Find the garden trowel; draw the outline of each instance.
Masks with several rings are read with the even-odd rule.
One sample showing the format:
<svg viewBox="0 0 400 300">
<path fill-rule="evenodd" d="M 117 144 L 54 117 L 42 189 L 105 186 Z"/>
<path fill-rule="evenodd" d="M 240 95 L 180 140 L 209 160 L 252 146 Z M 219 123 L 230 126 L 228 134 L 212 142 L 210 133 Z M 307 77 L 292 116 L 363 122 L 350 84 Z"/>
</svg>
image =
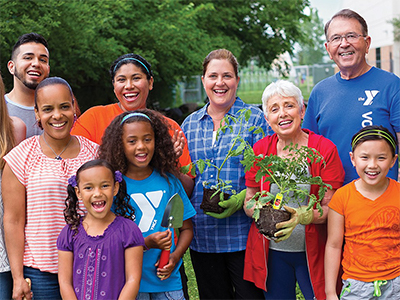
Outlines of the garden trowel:
<svg viewBox="0 0 400 300">
<path fill-rule="evenodd" d="M 179 194 L 175 193 L 169 200 L 165 209 L 161 224 L 162 227 L 167 227 L 168 229 L 173 228 L 181 228 L 183 224 L 183 217 L 184 209 L 183 202 Z M 163 268 L 167 264 L 169 260 L 170 250 L 162 250 L 159 264 L 158 268 Z"/>
</svg>

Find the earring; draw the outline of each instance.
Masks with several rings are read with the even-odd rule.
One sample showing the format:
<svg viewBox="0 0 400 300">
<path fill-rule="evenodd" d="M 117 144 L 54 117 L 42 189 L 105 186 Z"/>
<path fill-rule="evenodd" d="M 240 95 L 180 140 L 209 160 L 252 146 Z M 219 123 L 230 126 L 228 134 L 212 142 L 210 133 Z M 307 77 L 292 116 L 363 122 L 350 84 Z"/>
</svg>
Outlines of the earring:
<svg viewBox="0 0 400 300">
<path fill-rule="evenodd" d="M 42 129 L 43 129 L 41 122 L 41 120 L 40 119 L 36 119 L 36 122 L 39 128 Z"/>
</svg>

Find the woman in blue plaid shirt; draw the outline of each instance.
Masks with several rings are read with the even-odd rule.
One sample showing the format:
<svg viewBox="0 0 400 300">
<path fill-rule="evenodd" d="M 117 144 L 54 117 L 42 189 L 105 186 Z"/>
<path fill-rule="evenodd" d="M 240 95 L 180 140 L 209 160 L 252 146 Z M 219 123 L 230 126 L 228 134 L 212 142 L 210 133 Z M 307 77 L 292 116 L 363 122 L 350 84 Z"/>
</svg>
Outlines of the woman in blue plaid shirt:
<svg viewBox="0 0 400 300">
<path fill-rule="evenodd" d="M 190 199 L 197 213 L 192 219 L 194 235 L 190 248 L 191 257 L 198 284 L 199 295 L 201 299 L 264 299 L 262 291 L 256 288 L 254 284 L 243 279 L 244 256 L 248 233 L 252 220 L 246 216 L 242 208 L 245 195 L 245 184 L 244 169 L 240 163 L 242 156 L 230 158 L 224 166 L 220 174 L 220 179 L 232 181 L 233 189 L 240 193 L 224 201 L 225 211 L 220 214 L 205 214 L 200 208 L 203 196 L 203 181 L 214 181 L 217 174 L 217 169 L 207 167 L 202 174 L 196 172 L 195 187 Z M 248 123 L 243 130 L 242 137 L 252 145 L 262 138 L 261 134 L 255 135 L 246 130 L 252 126 L 259 126 L 267 133 L 267 123 L 261 110 L 246 104 L 235 94 L 239 83 L 237 60 L 231 52 L 225 49 L 218 49 L 209 53 L 203 63 L 203 73 L 202 80 L 209 102 L 201 109 L 188 116 L 181 126 L 187 139 L 191 160 L 209 159 L 216 165 L 220 165 L 226 156 L 232 141 L 239 129 L 240 124 L 233 124 L 234 132 L 221 133 L 216 141 L 216 133 L 220 126 L 221 121 L 227 114 L 237 118 L 241 109 L 251 109 L 252 113 Z"/>
</svg>

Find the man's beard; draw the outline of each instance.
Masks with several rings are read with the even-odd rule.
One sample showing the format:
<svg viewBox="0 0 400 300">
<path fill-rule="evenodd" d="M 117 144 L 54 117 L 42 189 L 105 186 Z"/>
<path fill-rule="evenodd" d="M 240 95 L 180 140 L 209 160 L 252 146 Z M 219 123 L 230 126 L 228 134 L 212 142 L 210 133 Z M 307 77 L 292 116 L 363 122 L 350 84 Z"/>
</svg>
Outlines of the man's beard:
<svg viewBox="0 0 400 300">
<path fill-rule="evenodd" d="M 36 88 L 40 82 L 29 82 L 25 80 L 24 81 L 20 75 L 17 70 L 15 70 L 14 75 L 16 77 L 28 88 L 33 90 L 37 89 Z"/>
</svg>

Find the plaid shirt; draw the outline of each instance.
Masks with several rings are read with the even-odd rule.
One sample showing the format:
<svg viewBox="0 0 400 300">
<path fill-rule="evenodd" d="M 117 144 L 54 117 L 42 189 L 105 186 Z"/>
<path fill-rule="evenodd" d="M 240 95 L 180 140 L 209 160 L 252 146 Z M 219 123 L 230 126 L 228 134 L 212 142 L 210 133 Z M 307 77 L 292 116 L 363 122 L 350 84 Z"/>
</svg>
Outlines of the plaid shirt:
<svg viewBox="0 0 400 300">
<path fill-rule="evenodd" d="M 246 216 L 243 210 L 240 210 L 229 217 L 224 219 L 217 219 L 206 215 L 200 208 L 203 195 L 203 181 L 213 182 L 218 174 L 215 168 L 206 167 L 203 174 L 199 174 L 198 170 L 196 170 L 195 186 L 192 195 L 190 199 L 197 213 L 192 219 L 193 224 L 194 236 L 190 248 L 198 252 L 215 253 L 231 252 L 244 250 L 246 246 L 247 238 L 252 219 Z M 188 116 L 181 126 L 188 142 L 188 146 L 191 158 L 193 162 L 199 159 L 211 159 L 213 164 L 220 166 L 226 156 L 232 141 L 239 129 L 240 125 L 232 123 L 235 132 L 232 135 L 228 129 L 224 134 L 220 134 L 217 141 L 212 145 L 213 123 L 211 116 L 207 112 L 208 103 L 206 106 Z M 235 102 L 227 114 L 235 117 L 239 116 L 238 111 L 243 108 L 249 108 L 253 111 L 248 123 L 244 125 L 241 136 L 253 146 L 256 142 L 262 138 L 262 134 L 254 135 L 247 130 L 252 126 L 259 126 L 263 129 L 265 134 L 268 134 L 267 127 L 267 123 L 261 110 L 257 108 L 244 103 L 241 99 L 237 97 Z M 231 157 L 226 163 L 221 171 L 220 176 L 221 180 L 232 180 L 232 187 L 238 192 L 246 188 L 245 183 L 244 169 L 240 162 L 244 156 L 238 156 L 236 157 Z"/>
</svg>

